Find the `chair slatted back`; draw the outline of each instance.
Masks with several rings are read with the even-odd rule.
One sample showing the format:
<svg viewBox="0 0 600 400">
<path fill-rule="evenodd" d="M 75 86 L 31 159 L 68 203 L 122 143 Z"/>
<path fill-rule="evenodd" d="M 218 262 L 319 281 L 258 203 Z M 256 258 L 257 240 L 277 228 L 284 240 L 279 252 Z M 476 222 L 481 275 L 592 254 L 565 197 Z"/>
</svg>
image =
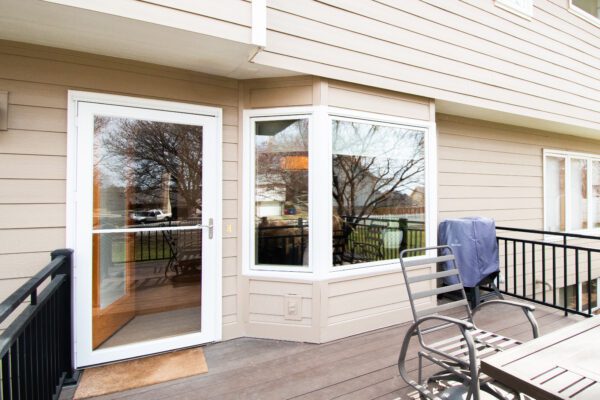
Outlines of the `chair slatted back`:
<svg viewBox="0 0 600 400">
<path fill-rule="evenodd" d="M 403 250 L 400 255 L 400 261 L 414 321 L 416 322 L 421 318 L 436 314 L 452 312 L 457 310 L 465 312 L 467 321 L 472 322 L 472 315 L 452 250 L 449 246 L 437 246 L 433 247 Z M 458 299 L 425 308 L 417 307 L 416 300 L 449 292 L 455 292 L 459 294 Z M 439 263 L 449 263 L 451 268 L 431 273 L 414 274 L 410 271 L 417 268 Z M 446 286 L 437 287 L 437 279 L 454 277 L 457 282 Z M 419 335 L 435 329 L 441 329 L 449 324 L 443 324 L 423 331 L 420 327 L 417 331 Z M 433 282 L 426 290 L 421 287 L 423 282 Z M 443 255 L 427 256 L 434 250 L 439 254 L 443 252 Z M 426 256 L 415 256 L 419 254 L 426 254 Z"/>
</svg>

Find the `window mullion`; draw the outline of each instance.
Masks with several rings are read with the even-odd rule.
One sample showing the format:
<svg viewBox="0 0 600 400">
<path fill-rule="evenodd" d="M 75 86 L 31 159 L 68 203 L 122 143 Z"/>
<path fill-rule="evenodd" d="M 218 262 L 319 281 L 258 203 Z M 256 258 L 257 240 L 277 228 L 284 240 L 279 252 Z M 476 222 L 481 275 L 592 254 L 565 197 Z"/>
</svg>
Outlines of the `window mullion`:
<svg viewBox="0 0 600 400">
<path fill-rule="evenodd" d="M 329 272 L 332 262 L 332 244 L 331 187 L 332 177 L 330 121 L 327 112 L 327 106 L 317 106 L 313 115 L 313 126 L 310 132 L 311 136 L 309 142 L 310 153 L 309 180 L 309 189 L 311 201 L 311 224 L 312 228 L 311 251 L 310 259 L 313 270 L 317 277 L 323 277 Z"/>
</svg>

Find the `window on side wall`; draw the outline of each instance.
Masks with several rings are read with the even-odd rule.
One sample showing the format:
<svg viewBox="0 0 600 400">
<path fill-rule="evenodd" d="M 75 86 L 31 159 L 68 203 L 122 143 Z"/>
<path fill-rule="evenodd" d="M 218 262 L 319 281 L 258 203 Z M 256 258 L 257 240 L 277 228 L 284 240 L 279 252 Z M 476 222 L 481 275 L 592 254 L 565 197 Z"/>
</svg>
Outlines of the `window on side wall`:
<svg viewBox="0 0 600 400">
<path fill-rule="evenodd" d="M 571 0 L 571 9 L 582 16 L 590 18 L 597 23 L 600 23 L 600 0 Z"/>
<path fill-rule="evenodd" d="M 545 153 L 544 190 L 545 216 L 545 230 L 556 232 L 592 230 L 600 228 L 600 157 L 576 153 L 550 151 Z"/>
<path fill-rule="evenodd" d="M 600 305 L 598 302 L 598 296 L 600 288 L 598 278 L 591 280 L 591 284 L 588 280 L 577 284 L 570 285 L 565 288 L 560 288 L 559 295 L 559 305 L 565 304 L 565 292 L 566 294 L 566 304 L 568 308 L 583 312 L 587 312 L 591 311 L 594 314 L 600 314 Z"/>
</svg>

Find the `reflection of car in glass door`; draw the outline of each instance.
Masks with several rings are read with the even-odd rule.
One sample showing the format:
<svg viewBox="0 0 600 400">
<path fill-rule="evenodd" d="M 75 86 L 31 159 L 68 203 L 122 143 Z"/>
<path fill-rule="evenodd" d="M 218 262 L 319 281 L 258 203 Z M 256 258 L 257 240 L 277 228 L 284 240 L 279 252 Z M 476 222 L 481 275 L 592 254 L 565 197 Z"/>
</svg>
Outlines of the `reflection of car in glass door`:
<svg viewBox="0 0 600 400">
<path fill-rule="evenodd" d="M 165 213 L 159 209 L 153 209 L 148 211 L 141 211 L 135 212 L 131 215 L 131 219 L 136 223 L 160 222 L 163 221 L 170 220 L 172 216 L 172 213 Z"/>
</svg>

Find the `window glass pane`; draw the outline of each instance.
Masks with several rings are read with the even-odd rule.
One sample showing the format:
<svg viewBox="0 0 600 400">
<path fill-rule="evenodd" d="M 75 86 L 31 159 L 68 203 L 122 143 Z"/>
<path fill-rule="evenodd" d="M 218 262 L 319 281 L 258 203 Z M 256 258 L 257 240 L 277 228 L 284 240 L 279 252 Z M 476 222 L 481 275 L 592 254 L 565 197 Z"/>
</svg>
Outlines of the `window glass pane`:
<svg viewBox="0 0 600 400">
<path fill-rule="evenodd" d="M 571 204 L 571 229 L 587 229 L 588 226 L 587 221 L 587 197 L 587 161 L 580 159 L 571 159 L 571 180 L 570 184 Z"/>
<path fill-rule="evenodd" d="M 594 278 L 591 282 L 591 305 L 592 309 L 598 308 L 597 297 L 597 286 L 598 280 Z M 588 287 L 589 285 L 587 281 L 582 283 L 582 302 L 581 311 L 588 311 Z"/>
<path fill-rule="evenodd" d="M 308 119 L 296 119 L 294 120 L 260 121 L 255 124 L 255 264 L 297 266 L 308 265 Z"/>
<path fill-rule="evenodd" d="M 592 183 L 591 196 L 592 220 L 590 223 L 590 228 L 596 228 L 600 227 L 600 161 L 592 161 L 592 177 L 591 175 Z"/>
<path fill-rule="evenodd" d="M 589 14 L 598 18 L 600 18 L 600 0 L 572 0 L 572 4 Z"/>
<path fill-rule="evenodd" d="M 392 126 L 334 120 L 332 124 L 333 210 L 333 265 L 337 266 L 398 258 L 401 249 L 425 246 L 424 218 L 425 214 L 425 187 L 424 132 L 406 127 Z"/>
<path fill-rule="evenodd" d="M 112 116 L 95 115 L 94 120 L 93 209 L 92 221 L 94 230 L 91 242 L 92 291 L 91 295 L 92 343 L 94 349 L 104 348 L 200 331 L 201 313 L 202 242 L 201 231 L 197 226 L 202 221 L 203 149 L 203 127 L 199 126 Z M 115 228 L 125 231 L 113 232 Z"/>
<path fill-rule="evenodd" d="M 598 302 L 598 279 L 593 279 L 591 283 L 591 299 L 592 309 L 596 308 L 597 309 L 599 305 Z"/>
<path fill-rule="evenodd" d="M 198 224 L 196 220 L 201 211 L 202 163 L 202 126 L 197 126 L 114 117 L 96 116 L 94 120 L 94 229 L 138 227 L 142 225 L 156 224 Z"/>
<path fill-rule="evenodd" d="M 546 203 L 546 230 L 551 231 L 565 231 L 565 159 L 563 158 L 548 156 L 546 159 L 546 163 L 544 195 Z"/>
<path fill-rule="evenodd" d="M 577 305 L 577 285 L 569 285 L 566 289 L 566 303 L 568 308 L 572 309 L 576 309 Z M 560 291 L 562 291 L 564 297 L 565 292 L 565 289 L 564 288 Z M 565 304 L 564 303 L 564 298 L 563 298 L 560 304 L 561 305 Z"/>
</svg>

